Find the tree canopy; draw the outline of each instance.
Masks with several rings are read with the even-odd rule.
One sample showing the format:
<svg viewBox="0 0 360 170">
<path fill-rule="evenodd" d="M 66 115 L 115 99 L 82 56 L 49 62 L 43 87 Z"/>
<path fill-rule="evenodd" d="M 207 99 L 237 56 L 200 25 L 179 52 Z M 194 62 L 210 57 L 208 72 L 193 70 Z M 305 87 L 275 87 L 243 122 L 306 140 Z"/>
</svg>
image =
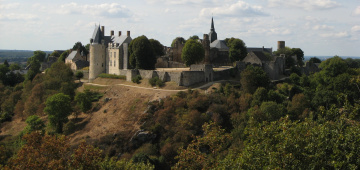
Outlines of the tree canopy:
<svg viewBox="0 0 360 170">
<path fill-rule="evenodd" d="M 149 40 L 154 51 L 154 54 L 157 56 L 163 56 L 165 54 L 164 51 L 164 46 L 157 40 L 153 39 L 149 39 Z"/>
<path fill-rule="evenodd" d="M 245 44 L 241 39 L 233 38 L 227 38 L 225 41 L 227 45 L 229 48 L 229 57 L 231 62 L 239 61 L 244 59 L 246 57 L 247 53 L 246 45 Z"/>
<path fill-rule="evenodd" d="M 315 57 L 311 57 L 309 61 L 309 62 L 314 63 L 321 63 L 321 60 L 319 58 Z"/>
<path fill-rule="evenodd" d="M 186 40 L 182 37 L 177 37 L 172 41 L 171 46 L 172 47 L 176 46 L 175 45 L 175 42 L 178 41 L 182 44 L 185 44 L 186 42 Z"/>
<path fill-rule="evenodd" d="M 68 120 L 68 116 L 71 114 L 72 110 L 71 104 L 71 100 L 69 96 L 62 93 L 58 93 L 50 97 L 46 100 L 46 108 L 45 106 L 44 112 L 48 114 L 49 115 L 49 119 L 50 125 L 54 127 L 56 133 L 62 133 L 63 131 L 63 124 L 67 122 Z"/>
<path fill-rule="evenodd" d="M 152 70 L 155 69 L 156 57 L 152 46 L 150 42 L 146 36 L 142 35 L 132 40 L 129 46 L 130 60 L 130 65 L 135 68 L 138 69 Z"/>
<path fill-rule="evenodd" d="M 263 87 L 267 88 L 269 83 L 269 78 L 266 73 L 265 73 L 261 67 L 257 67 L 255 66 L 249 65 L 245 70 L 241 72 L 241 78 L 240 82 L 242 87 L 244 91 L 250 93 L 254 93 L 258 87 Z"/>
<path fill-rule="evenodd" d="M 299 48 L 294 48 L 286 47 L 273 52 L 276 55 L 285 54 L 286 63 L 286 67 L 289 68 L 290 68 L 295 65 L 302 66 L 304 65 L 304 61 L 303 63 L 304 57 L 304 52 Z M 297 62 L 291 57 L 295 55 L 296 55 L 297 59 Z"/>
<path fill-rule="evenodd" d="M 182 51 L 182 55 L 181 57 L 186 66 L 191 66 L 189 65 L 195 64 L 202 61 L 204 59 L 205 55 L 205 51 L 202 45 L 203 44 L 201 44 L 195 40 L 191 39 L 189 39 L 185 44 L 185 45 Z"/>
<path fill-rule="evenodd" d="M 83 43 L 79 42 L 76 42 L 73 47 L 72 49 L 74 50 L 78 50 L 83 53 L 84 56 L 86 56 L 90 53 L 89 52 L 85 46 L 81 44 Z"/>
</svg>

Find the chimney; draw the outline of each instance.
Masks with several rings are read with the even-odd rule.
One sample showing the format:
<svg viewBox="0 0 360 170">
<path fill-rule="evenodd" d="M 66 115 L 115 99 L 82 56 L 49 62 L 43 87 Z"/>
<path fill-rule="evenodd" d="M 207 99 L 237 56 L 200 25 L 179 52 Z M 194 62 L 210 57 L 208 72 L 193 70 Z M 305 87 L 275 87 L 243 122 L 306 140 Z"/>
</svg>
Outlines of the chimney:
<svg viewBox="0 0 360 170">
<path fill-rule="evenodd" d="M 106 27 L 102 26 L 101 27 L 102 36 L 104 37 L 105 28 Z"/>
<path fill-rule="evenodd" d="M 264 53 L 264 46 L 262 46 L 262 50 Z"/>
<path fill-rule="evenodd" d="M 121 36 L 121 31 L 119 31 L 118 34 L 118 36 Z"/>
<path fill-rule="evenodd" d="M 281 49 L 285 48 L 285 41 L 278 41 L 278 50 Z"/>
<path fill-rule="evenodd" d="M 114 36 L 114 30 L 111 30 L 110 35 L 110 36 Z"/>
<path fill-rule="evenodd" d="M 130 37 L 130 31 L 127 31 L 127 36 Z"/>
</svg>

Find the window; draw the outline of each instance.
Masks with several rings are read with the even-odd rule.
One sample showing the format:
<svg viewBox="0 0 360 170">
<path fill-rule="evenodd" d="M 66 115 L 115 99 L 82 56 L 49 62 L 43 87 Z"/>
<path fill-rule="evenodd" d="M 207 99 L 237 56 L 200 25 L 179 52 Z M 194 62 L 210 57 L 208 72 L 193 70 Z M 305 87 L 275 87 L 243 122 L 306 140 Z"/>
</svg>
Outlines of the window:
<svg viewBox="0 0 360 170">
<path fill-rule="evenodd" d="M 116 52 L 114 52 L 114 57 L 116 60 Z"/>
<path fill-rule="evenodd" d="M 112 66 L 112 61 L 110 59 L 110 66 Z"/>
<path fill-rule="evenodd" d="M 110 52 L 110 58 L 112 58 L 112 52 Z"/>
<path fill-rule="evenodd" d="M 116 67 L 116 61 L 114 61 L 114 67 Z"/>
</svg>

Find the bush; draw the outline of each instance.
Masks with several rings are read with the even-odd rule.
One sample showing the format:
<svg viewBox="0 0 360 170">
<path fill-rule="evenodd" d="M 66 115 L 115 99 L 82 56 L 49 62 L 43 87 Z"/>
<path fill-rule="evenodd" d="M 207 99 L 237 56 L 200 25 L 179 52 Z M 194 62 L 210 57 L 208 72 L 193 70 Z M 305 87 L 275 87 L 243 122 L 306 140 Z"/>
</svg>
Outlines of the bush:
<svg viewBox="0 0 360 170">
<path fill-rule="evenodd" d="M 117 75 L 111 74 L 102 73 L 97 77 L 106 78 L 117 79 L 121 79 L 126 80 L 126 76 L 121 75 Z"/>
<path fill-rule="evenodd" d="M 139 84 L 142 83 L 139 81 L 143 79 L 142 78 L 140 75 L 138 75 L 132 78 L 132 82 Z"/>
<path fill-rule="evenodd" d="M 69 135 L 73 133 L 74 132 L 75 132 L 76 125 L 75 124 L 72 120 L 68 121 L 64 126 L 64 133 L 65 135 Z"/>
<path fill-rule="evenodd" d="M 155 85 L 159 87 L 160 87 L 164 86 L 164 82 L 160 79 L 158 78 L 160 77 L 154 77 L 150 79 L 149 80 L 149 84 L 151 84 L 151 86 L 155 86 Z"/>
</svg>

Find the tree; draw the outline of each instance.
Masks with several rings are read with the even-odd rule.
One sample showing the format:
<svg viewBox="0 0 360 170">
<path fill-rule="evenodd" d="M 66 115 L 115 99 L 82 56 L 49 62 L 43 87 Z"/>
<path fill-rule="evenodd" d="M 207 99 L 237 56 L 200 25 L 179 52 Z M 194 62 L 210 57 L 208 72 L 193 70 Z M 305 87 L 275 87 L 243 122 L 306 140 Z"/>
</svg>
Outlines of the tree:
<svg viewBox="0 0 360 170">
<path fill-rule="evenodd" d="M 182 55 L 181 57 L 186 66 L 189 66 L 196 63 L 200 62 L 204 59 L 205 55 L 205 51 L 202 45 L 198 42 L 192 39 L 189 39 L 185 44 L 184 48 L 182 50 Z"/>
<path fill-rule="evenodd" d="M 11 64 L 9 67 L 10 70 L 12 71 L 16 70 L 20 70 L 21 68 L 18 64 L 14 63 L 15 64 Z"/>
<path fill-rule="evenodd" d="M 68 121 L 68 117 L 71 113 L 72 111 L 71 104 L 71 100 L 69 96 L 62 93 L 58 93 L 50 97 L 46 100 L 46 106 L 44 110 L 44 112 L 48 114 L 49 116 L 49 121 L 51 126 L 55 127 L 56 134 L 57 133 L 62 133 L 63 129 L 63 124 L 67 122 Z"/>
<path fill-rule="evenodd" d="M 82 71 L 78 71 L 75 73 L 75 77 L 80 81 L 80 79 L 84 77 L 84 75 Z"/>
<path fill-rule="evenodd" d="M 153 39 L 149 39 L 149 40 L 154 51 L 154 54 L 157 56 L 161 56 L 165 54 L 164 51 L 164 46 L 157 40 Z"/>
<path fill-rule="evenodd" d="M 5 66 L 8 67 L 9 67 L 9 64 L 7 60 L 5 60 L 4 63 Z"/>
<path fill-rule="evenodd" d="M 321 63 L 321 60 L 319 58 L 315 57 L 311 57 L 309 61 L 309 62 L 314 63 Z"/>
<path fill-rule="evenodd" d="M 34 55 L 30 58 L 35 58 L 36 59 L 40 62 L 44 62 L 46 57 L 46 53 L 42 51 L 38 50 L 36 51 L 34 51 Z M 29 65 L 29 61 L 28 59 L 28 63 Z"/>
<path fill-rule="evenodd" d="M 58 51 L 52 51 L 54 52 L 50 54 L 50 56 L 59 57 L 60 57 L 60 53 L 59 55 Z"/>
<path fill-rule="evenodd" d="M 305 64 L 303 63 L 304 57 L 304 52 L 299 48 L 292 48 L 292 52 L 294 56 L 295 54 L 297 57 L 297 62 L 298 66 L 302 66 Z"/>
<path fill-rule="evenodd" d="M 44 130 L 45 126 L 44 121 L 41 120 L 38 116 L 34 115 L 27 117 L 26 121 L 27 125 L 24 130 L 26 134 L 27 133 L 30 133 L 34 131 L 40 131 L 44 132 Z"/>
<path fill-rule="evenodd" d="M 268 76 L 267 75 L 262 69 L 262 68 L 250 65 L 242 72 L 241 73 L 241 78 L 240 82 L 242 86 L 242 88 L 245 92 L 253 94 L 258 87 L 262 87 L 267 88 L 269 84 L 270 81 Z"/>
<path fill-rule="evenodd" d="M 75 101 L 77 102 L 77 106 L 79 106 L 80 110 L 81 108 L 81 111 L 85 113 L 86 111 L 90 110 L 92 106 L 91 97 L 90 91 L 87 90 L 83 93 L 78 93 L 75 97 Z"/>
<path fill-rule="evenodd" d="M 69 54 L 69 53 L 68 49 L 67 51 L 63 52 L 58 59 L 58 61 L 65 62 L 65 60 Z"/>
<path fill-rule="evenodd" d="M 245 43 L 240 39 L 234 38 L 232 38 L 227 40 L 227 44 L 229 48 L 229 57 L 231 62 L 239 61 L 244 59 L 246 57 L 247 53 L 247 51 Z"/>
<path fill-rule="evenodd" d="M 75 50 L 79 50 L 81 54 L 81 51 L 85 57 L 86 56 L 87 56 L 89 52 L 88 51 L 85 46 L 83 46 L 81 42 L 76 42 L 73 47 L 72 49 Z"/>
<path fill-rule="evenodd" d="M 151 70 L 155 69 L 156 57 L 154 53 L 154 51 L 150 42 L 146 36 L 143 35 L 138 37 L 131 41 L 130 46 L 129 44 L 130 62 L 131 66 L 137 69 L 140 69 Z"/>
<path fill-rule="evenodd" d="M 190 39 L 195 40 L 196 40 L 196 41 L 200 39 L 197 35 L 192 35 L 194 36 L 190 36 L 188 40 Z"/>
<path fill-rule="evenodd" d="M 35 76 L 39 73 L 40 73 L 40 66 L 41 68 L 40 61 L 37 57 L 30 57 L 28 61 L 30 65 L 30 68 L 28 72 L 25 77 L 27 79 L 25 80 L 30 80 L 32 81 Z"/>
<path fill-rule="evenodd" d="M 178 41 L 182 44 L 185 44 L 186 42 L 186 40 L 182 37 L 179 37 L 175 38 L 172 42 L 171 47 L 173 47 L 174 49 L 176 41 Z"/>
</svg>

